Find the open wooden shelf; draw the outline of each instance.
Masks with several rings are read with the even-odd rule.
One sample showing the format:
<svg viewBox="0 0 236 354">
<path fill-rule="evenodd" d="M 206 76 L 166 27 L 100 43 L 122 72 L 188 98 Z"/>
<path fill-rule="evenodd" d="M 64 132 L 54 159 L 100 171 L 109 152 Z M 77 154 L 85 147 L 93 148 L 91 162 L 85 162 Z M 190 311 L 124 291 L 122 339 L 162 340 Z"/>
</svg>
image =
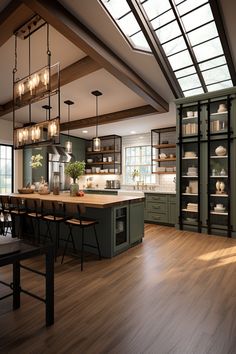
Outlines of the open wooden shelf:
<svg viewBox="0 0 236 354">
<path fill-rule="evenodd" d="M 159 149 L 175 148 L 176 148 L 176 144 L 159 144 L 157 145 L 153 145 L 154 148 Z"/>
<path fill-rule="evenodd" d="M 120 151 L 114 150 L 102 150 L 98 152 L 88 151 L 86 151 L 86 155 L 92 155 L 105 154 L 109 154 L 120 153 Z"/>
<path fill-rule="evenodd" d="M 159 162 L 174 161 L 176 161 L 176 157 L 174 158 L 168 158 L 160 159 L 162 158 L 154 159 L 156 158 L 152 159 L 152 161 Z"/>
<path fill-rule="evenodd" d="M 159 172 L 153 172 L 153 174 L 176 174 L 176 171 L 169 172 L 165 171 L 161 171 Z"/>
<path fill-rule="evenodd" d="M 88 162 L 85 164 L 90 165 L 115 165 L 116 164 L 117 165 L 121 163 L 119 162 L 111 161 L 113 162 L 94 162 L 90 163 Z"/>
</svg>

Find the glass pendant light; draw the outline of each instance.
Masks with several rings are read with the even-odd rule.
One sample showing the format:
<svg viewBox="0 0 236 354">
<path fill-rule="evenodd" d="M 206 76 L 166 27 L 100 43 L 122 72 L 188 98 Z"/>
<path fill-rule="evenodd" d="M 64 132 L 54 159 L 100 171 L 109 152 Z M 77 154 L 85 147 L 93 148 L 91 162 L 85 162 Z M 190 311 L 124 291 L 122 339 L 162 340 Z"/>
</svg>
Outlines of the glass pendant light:
<svg viewBox="0 0 236 354">
<path fill-rule="evenodd" d="M 93 91 L 90 93 L 96 97 L 96 136 L 97 137 L 93 138 L 93 151 L 98 152 L 96 151 L 101 151 L 101 141 L 99 137 L 98 136 L 98 97 L 102 95 L 102 93 L 100 91 L 96 90 L 97 91 Z"/>
<path fill-rule="evenodd" d="M 70 154 L 72 154 L 72 142 L 70 141 L 69 134 L 69 130 L 70 114 L 70 106 L 75 103 L 74 102 L 70 100 L 67 100 L 63 102 L 68 106 L 68 138 L 65 144 L 65 151 Z"/>
</svg>

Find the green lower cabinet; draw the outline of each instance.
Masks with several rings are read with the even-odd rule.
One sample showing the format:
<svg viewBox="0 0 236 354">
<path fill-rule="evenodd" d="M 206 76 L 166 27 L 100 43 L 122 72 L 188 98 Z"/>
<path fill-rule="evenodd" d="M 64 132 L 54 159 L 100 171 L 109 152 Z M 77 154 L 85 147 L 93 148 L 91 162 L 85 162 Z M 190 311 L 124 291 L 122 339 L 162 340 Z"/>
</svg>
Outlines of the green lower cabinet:
<svg viewBox="0 0 236 354">
<path fill-rule="evenodd" d="M 84 192 L 87 194 L 95 194 L 110 195 L 117 195 L 118 193 L 117 191 L 101 190 L 86 190 L 85 188 Z"/>
<path fill-rule="evenodd" d="M 176 204 L 177 203 L 170 202 L 168 206 L 169 210 L 169 222 L 171 225 L 175 225 L 177 222 Z"/>
<path fill-rule="evenodd" d="M 153 222 L 163 224 L 171 225 L 175 225 L 177 217 L 175 216 L 177 215 L 176 210 L 176 195 L 161 194 L 153 194 L 155 193 L 150 194 L 146 193 L 148 194 L 145 194 L 146 199 L 145 206 L 144 217 L 146 222 Z"/>
<path fill-rule="evenodd" d="M 114 245 L 114 254 L 117 254 L 129 248 L 129 205 L 123 205 L 125 206 L 114 207 L 113 210 L 113 225 Z"/>
<path fill-rule="evenodd" d="M 133 203 L 131 204 L 130 205 L 129 224 L 129 230 L 130 240 L 129 240 L 131 245 L 141 241 L 144 236 L 144 224 L 143 220 L 144 210 L 144 203 Z"/>
</svg>

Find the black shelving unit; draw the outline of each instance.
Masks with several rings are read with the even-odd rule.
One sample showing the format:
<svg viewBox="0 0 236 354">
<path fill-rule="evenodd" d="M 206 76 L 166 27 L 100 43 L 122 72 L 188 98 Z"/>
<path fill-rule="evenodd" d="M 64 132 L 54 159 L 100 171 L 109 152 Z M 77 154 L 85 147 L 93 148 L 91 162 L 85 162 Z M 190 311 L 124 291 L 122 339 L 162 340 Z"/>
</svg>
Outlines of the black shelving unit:
<svg viewBox="0 0 236 354">
<path fill-rule="evenodd" d="M 152 146 L 151 155 L 151 170 L 153 174 L 161 175 L 162 174 L 176 174 L 176 127 L 169 127 L 165 128 L 155 129 L 151 130 L 151 148 Z M 161 153 L 166 153 L 166 158 L 160 158 Z M 163 167 L 163 172 L 158 169 L 161 167 Z M 174 155 L 171 157 L 168 155 Z"/>
<path fill-rule="evenodd" d="M 231 204 L 230 200 L 231 190 L 231 142 L 232 138 L 231 119 L 231 99 L 229 95 L 225 99 L 215 100 L 208 100 L 207 109 L 208 114 L 207 127 L 207 143 L 208 147 L 207 151 L 208 167 L 208 182 L 207 186 L 208 202 L 208 213 L 207 226 L 208 234 L 210 234 L 214 231 L 221 231 L 226 232 L 228 237 L 231 237 L 232 232 L 231 215 Z M 221 105 L 225 105 L 228 111 L 212 113 L 212 105 L 214 110 L 216 110 L 216 105 Z M 215 150 L 217 145 L 226 149 L 225 155 L 219 156 L 216 155 Z M 218 164 L 224 173 L 213 172 L 218 170 L 212 169 L 214 160 L 217 160 Z M 217 188 L 218 183 L 218 187 L 222 184 L 226 190 L 224 194 L 221 189 L 214 192 L 213 188 Z M 215 210 L 217 204 L 223 205 L 222 210 Z M 215 120 L 216 114 L 219 119 Z M 214 125 L 218 129 L 213 129 Z"/>
<path fill-rule="evenodd" d="M 90 175 L 92 174 L 99 175 L 107 175 L 122 174 L 122 140 L 121 136 L 115 135 L 110 135 L 108 136 L 103 136 L 99 137 L 101 141 L 101 151 L 98 152 L 92 151 L 92 140 L 87 141 L 86 148 L 86 168 L 85 172 Z M 92 172 L 92 168 L 100 168 L 100 172 Z M 110 156 L 111 160 L 112 161 L 108 161 Z M 91 172 L 86 172 L 86 171 L 91 170 Z M 103 172 L 106 171 L 108 172 Z"/>
<path fill-rule="evenodd" d="M 200 150 L 201 130 L 201 106 L 199 101 L 196 104 L 186 105 L 185 106 L 181 104 L 179 108 L 179 138 L 178 142 L 179 150 L 179 226 L 181 230 L 186 226 L 197 228 L 197 232 L 201 232 L 201 205 L 200 182 L 201 173 L 200 160 L 201 148 Z M 189 181 L 197 181 L 197 193 L 187 192 L 186 180 Z M 188 175 L 186 170 L 189 165 L 189 162 L 194 162 L 195 167 L 197 162 L 197 176 Z M 197 156 L 187 157 L 183 155 L 189 147 L 194 147 L 193 149 Z M 197 211 L 187 207 L 188 203 L 193 202 L 191 201 L 197 202 Z M 185 121 L 190 121 L 194 123 L 187 123 L 188 124 L 193 124 L 194 130 L 194 134 L 191 133 L 191 125 L 187 127 L 190 129 L 188 131 L 185 126 Z M 193 117 L 187 117 L 185 112 L 194 112 Z M 186 191 L 183 191 L 185 187 Z M 189 185 L 188 188 L 190 190 Z"/>
</svg>

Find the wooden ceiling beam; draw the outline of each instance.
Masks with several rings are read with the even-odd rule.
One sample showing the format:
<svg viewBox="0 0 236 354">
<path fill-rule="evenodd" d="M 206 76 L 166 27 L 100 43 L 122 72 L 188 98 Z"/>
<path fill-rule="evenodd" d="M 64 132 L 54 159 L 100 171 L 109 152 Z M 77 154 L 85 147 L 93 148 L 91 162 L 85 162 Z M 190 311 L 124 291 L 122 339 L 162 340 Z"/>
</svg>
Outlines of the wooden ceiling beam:
<svg viewBox="0 0 236 354">
<path fill-rule="evenodd" d="M 61 87 L 73 81 L 81 78 L 102 68 L 101 67 L 101 66 L 91 58 L 87 56 L 86 56 L 65 68 L 60 71 L 60 85 Z M 13 102 L 12 100 L 8 102 L 7 103 L 0 106 L 0 117 L 5 115 L 8 113 L 12 112 L 13 108 Z M 52 76 L 52 89 L 54 89 L 55 88 L 57 83 L 57 79 L 55 80 Z M 26 100 L 25 106 L 29 104 Z M 18 107 L 15 108 L 18 109 Z"/>
<path fill-rule="evenodd" d="M 33 11 L 19 0 L 12 0 L 3 10 L 0 14 L 0 47 L 11 37 L 16 30 L 18 28 L 34 14 Z"/>
<path fill-rule="evenodd" d="M 42 17 L 59 32 L 102 66 L 110 73 L 141 97 L 159 113 L 163 113 L 168 111 L 169 107 L 168 103 L 154 90 L 130 67 L 122 60 L 91 31 L 87 28 L 72 14 L 61 5 L 58 1 L 38 0 L 22 0 L 29 8 Z"/>
<path fill-rule="evenodd" d="M 148 105 L 144 105 L 146 106 L 141 106 L 133 108 L 115 112 L 99 115 L 99 125 L 101 125 L 108 124 L 133 118 L 144 115 L 150 114 L 157 113 L 155 109 L 152 106 Z M 70 130 L 86 128 L 88 127 L 95 126 L 97 122 L 97 117 L 87 117 L 89 118 L 80 119 L 68 122 L 62 123 L 61 123 L 60 127 L 61 131 L 65 131 Z"/>
</svg>

